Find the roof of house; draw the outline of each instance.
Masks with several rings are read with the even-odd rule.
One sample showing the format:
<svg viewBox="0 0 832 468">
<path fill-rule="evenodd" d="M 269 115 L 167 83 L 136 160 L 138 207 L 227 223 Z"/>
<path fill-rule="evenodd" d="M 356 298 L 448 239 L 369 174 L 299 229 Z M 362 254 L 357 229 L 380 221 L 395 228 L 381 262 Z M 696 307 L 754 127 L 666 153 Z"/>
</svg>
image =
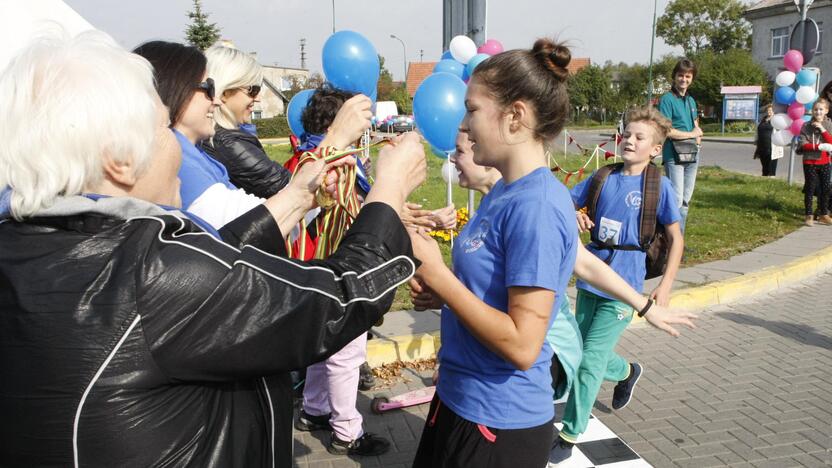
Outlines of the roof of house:
<svg viewBox="0 0 832 468">
<path fill-rule="evenodd" d="M 406 82 L 407 91 L 410 96 L 413 97 L 418 87 L 424 79 L 428 77 L 433 72 L 433 68 L 436 66 L 437 62 L 414 62 L 409 63 Z"/>
<path fill-rule="evenodd" d="M 437 62 L 413 62 L 409 64 L 406 83 L 408 94 L 413 97 L 421 82 L 431 74 Z M 568 71 L 571 75 L 576 73 L 585 67 L 591 64 L 590 58 L 572 58 L 567 68 Z"/>
<path fill-rule="evenodd" d="M 753 18 L 760 18 L 770 16 L 775 16 L 783 14 L 795 15 L 799 15 L 799 13 L 794 0 L 761 0 L 754 3 L 745 9 L 745 16 Z M 824 8 L 832 6 L 832 1 L 828 0 L 814 0 L 810 9 L 810 14 L 813 9 Z"/>
<path fill-rule="evenodd" d="M 567 67 L 568 72 L 573 75 L 582 69 L 592 64 L 590 58 L 572 58 L 570 62 Z"/>
<path fill-rule="evenodd" d="M 758 94 L 762 93 L 762 86 L 755 86 L 721 86 L 721 94 Z"/>
<path fill-rule="evenodd" d="M 758 10 L 770 7 L 775 6 L 790 4 L 794 4 L 793 0 L 761 0 L 746 8 L 747 12 Z"/>
</svg>

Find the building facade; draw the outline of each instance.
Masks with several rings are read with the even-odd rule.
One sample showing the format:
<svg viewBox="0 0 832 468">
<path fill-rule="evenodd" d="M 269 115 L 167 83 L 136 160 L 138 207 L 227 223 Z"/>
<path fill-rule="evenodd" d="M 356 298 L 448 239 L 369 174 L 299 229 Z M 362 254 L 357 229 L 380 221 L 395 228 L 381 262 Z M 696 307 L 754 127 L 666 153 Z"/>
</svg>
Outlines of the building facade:
<svg viewBox="0 0 832 468">
<path fill-rule="evenodd" d="M 783 56 L 791 48 L 789 43 L 792 30 L 794 26 L 801 18 L 793 0 L 764 0 L 753 4 L 746 9 L 745 17 L 752 25 L 752 54 L 755 60 L 763 66 L 772 79 L 783 69 Z M 832 0 L 815 0 L 808 12 L 808 17 L 812 19 L 818 24 L 820 35 L 818 51 L 807 67 L 814 67 L 820 69 L 820 77 L 818 81 L 821 88 L 832 79 L 832 46 L 829 42 L 828 34 L 824 34 L 824 29 L 832 28 Z"/>
<path fill-rule="evenodd" d="M 284 115 L 288 100 L 283 92 L 290 90 L 293 80 L 298 80 L 304 83 L 309 76 L 309 71 L 305 69 L 282 67 L 263 65 L 263 71 L 264 81 L 260 96 L 260 102 L 254 105 L 252 119 L 269 118 L 279 115 Z"/>
</svg>

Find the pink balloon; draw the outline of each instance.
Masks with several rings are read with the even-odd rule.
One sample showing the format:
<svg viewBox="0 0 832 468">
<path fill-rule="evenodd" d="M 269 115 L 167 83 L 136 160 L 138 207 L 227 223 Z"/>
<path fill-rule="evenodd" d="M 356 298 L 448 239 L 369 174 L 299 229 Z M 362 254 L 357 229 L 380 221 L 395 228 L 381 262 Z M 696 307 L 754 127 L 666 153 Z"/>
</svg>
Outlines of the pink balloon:
<svg viewBox="0 0 832 468">
<path fill-rule="evenodd" d="M 800 103 L 796 101 L 789 105 L 787 113 L 792 120 L 798 120 L 804 115 L 806 110 L 804 105 Z"/>
<path fill-rule="evenodd" d="M 494 39 L 488 39 L 485 43 L 480 46 L 477 50 L 478 53 L 484 53 L 490 55 L 495 55 L 500 53 L 504 51 L 503 45 L 498 41 Z"/>
<path fill-rule="evenodd" d="M 799 50 L 792 49 L 787 52 L 784 57 L 783 62 L 785 67 L 789 70 L 795 73 L 799 72 L 804 63 L 804 59 L 802 54 Z"/>
<path fill-rule="evenodd" d="M 804 124 L 804 122 L 802 119 L 798 118 L 792 122 L 792 124 L 789 130 L 793 135 L 799 135 L 801 131 Z"/>
</svg>

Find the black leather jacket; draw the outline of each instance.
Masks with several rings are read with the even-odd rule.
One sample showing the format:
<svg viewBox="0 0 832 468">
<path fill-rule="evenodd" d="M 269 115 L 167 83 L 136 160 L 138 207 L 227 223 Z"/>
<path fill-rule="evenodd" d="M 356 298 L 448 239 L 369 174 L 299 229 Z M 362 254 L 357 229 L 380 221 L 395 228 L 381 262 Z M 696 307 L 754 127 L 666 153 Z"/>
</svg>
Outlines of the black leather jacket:
<svg viewBox="0 0 832 468">
<path fill-rule="evenodd" d="M 283 245 L 277 226 L 262 205 L 223 228 L 220 234 L 232 244 L 222 243 L 187 220 L 136 199 L 68 197 L 26 221 L 0 220 L 0 442 L 0 466 L 132 466 L 255 467 L 292 466 L 290 386 L 283 373 L 324 359 L 370 328 L 391 305 L 395 289 L 415 272 L 408 238 L 393 209 L 378 202 L 364 206 L 340 247 L 328 260 L 304 263 L 267 253 L 268 245 Z"/>
<path fill-rule="evenodd" d="M 231 182 L 246 192 L 262 198 L 269 198 L 287 185 L 291 178 L 291 173 L 278 163 L 269 159 L 257 137 L 240 130 L 230 130 L 217 126 L 214 137 L 201 143 L 202 148 L 212 157 L 224 165 L 228 171 Z"/>
</svg>

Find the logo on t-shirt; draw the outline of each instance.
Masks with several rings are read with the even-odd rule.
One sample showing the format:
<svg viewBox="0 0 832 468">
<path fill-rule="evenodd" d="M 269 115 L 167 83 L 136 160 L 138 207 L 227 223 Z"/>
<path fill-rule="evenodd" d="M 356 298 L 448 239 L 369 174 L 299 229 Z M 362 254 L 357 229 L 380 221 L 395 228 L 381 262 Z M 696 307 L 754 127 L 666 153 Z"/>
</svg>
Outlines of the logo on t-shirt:
<svg viewBox="0 0 832 468">
<path fill-rule="evenodd" d="M 628 207 L 632 209 L 636 210 L 640 209 L 642 200 L 642 195 L 641 191 L 636 190 L 628 193 L 626 197 L 625 196 L 625 201 Z"/>
<path fill-rule="evenodd" d="M 488 220 L 481 220 L 477 226 L 477 227 L 467 239 L 463 242 L 462 246 L 465 253 L 471 253 L 481 248 L 484 243 L 486 236 L 490 226 Z"/>
</svg>

